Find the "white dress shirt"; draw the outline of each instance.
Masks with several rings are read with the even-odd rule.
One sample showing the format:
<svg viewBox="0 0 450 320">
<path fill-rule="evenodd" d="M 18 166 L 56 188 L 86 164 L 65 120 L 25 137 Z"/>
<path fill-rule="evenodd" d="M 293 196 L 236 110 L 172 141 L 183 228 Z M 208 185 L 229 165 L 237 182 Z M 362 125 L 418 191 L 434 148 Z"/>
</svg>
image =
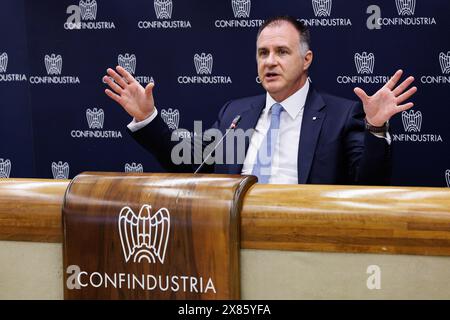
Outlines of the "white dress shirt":
<svg viewBox="0 0 450 320">
<path fill-rule="evenodd" d="M 271 171 L 271 176 L 268 183 L 275 184 L 298 184 L 298 166 L 297 166 L 299 142 L 304 108 L 310 85 L 308 80 L 305 85 L 295 93 L 280 103 L 284 107 L 280 115 L 280 126 L 278 136 L 278 140 L 274 147 Z M 270 109 L 276 102 L 267 92 L 266 97 L 266 105 L 258 121 L 251 139 L 242 170 L 242 174 L 250 175 L 256 162 L 256 157 L 259 149 L 270 126 Z"/>
</svg>

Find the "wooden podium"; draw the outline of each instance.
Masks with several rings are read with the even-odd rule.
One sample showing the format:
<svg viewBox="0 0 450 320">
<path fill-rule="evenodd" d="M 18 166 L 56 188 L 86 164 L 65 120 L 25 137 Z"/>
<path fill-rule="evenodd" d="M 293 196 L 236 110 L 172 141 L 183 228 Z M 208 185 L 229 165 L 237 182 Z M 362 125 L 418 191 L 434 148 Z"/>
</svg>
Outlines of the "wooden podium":
<svg viewBox="0 0 450 320">
<path fill-rule="evenodd" d="M 240 273 L 239 262 L 240 240 L 240 214 L 243 198 L 248 188 L 257 181 L 253 176 L 186 175 L 162 174 L 145 175 L 109 173 L 85 173 L 74 178 L 68 187 L 63 204 L 64 258 L 65 282 L 64 299 L 240 299 Z"/>
<path fill-rule="evenodd" d="M 219 175 L 128 174 L 118 173 L 86 173 L 71 180 L 21 179 L 0 179 L 0 299 L 247 299 L 251 300 L 278 299 L 450 299 L 450 188 L 304 185 L 271 185 L 257 184 L 254 177 Z"/>
</svg>

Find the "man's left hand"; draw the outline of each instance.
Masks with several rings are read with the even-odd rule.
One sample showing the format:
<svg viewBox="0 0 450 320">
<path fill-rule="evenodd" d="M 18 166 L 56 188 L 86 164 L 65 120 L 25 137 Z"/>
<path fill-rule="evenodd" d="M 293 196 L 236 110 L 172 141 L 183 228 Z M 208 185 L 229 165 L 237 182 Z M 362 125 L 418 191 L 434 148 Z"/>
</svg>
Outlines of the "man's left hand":
<svg viewBox="0 0 450 320">
<path fill-rule="evenodd" d="M 414 77 L 410 76 L 399 85 L 396 86 L 403 73 L 403 70 L 398 70 L 386 84 L 372 96 L 368 96 L 365 91 L 358 87 L 353 90 L 360 99 L 362 101 L 367 120 L 371 125 L 379 127 L 383 126 L 392 116 L 400 112 L 410 109 L 414 105 L 412 102 L 401 104 L 417 92 L 417 87 L 413 87 L 406 90 L 414 80 Z"/>
</svg>

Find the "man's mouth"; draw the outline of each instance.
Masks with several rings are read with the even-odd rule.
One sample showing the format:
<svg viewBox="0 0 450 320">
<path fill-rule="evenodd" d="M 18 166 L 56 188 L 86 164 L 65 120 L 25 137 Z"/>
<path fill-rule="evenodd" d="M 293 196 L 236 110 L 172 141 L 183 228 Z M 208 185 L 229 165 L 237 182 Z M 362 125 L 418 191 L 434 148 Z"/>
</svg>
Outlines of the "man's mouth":
<svg viewBox="0 0 450 320">
<path fill-rule="evenodd" d="M 277 73 L 271 72 L 267 72 L 265 75 L 265 80 L 270 81 L 275 79 L 280 75 Z"/>
</svg>

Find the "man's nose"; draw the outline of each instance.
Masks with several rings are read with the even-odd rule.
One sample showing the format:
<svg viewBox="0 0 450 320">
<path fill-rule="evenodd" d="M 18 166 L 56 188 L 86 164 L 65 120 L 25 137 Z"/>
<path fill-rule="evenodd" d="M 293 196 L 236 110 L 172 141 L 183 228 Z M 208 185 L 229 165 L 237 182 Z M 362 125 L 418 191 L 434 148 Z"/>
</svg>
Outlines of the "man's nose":
<svg viewBox="0 0 450 320">
<path fill-rule="evenodd" d="M 266 62 L 265 60 L 266 64 L 266 65 L 271 66 L 276 65 L 277 62 L 276 57 L 274 53 L 270 53 L 267 57 Z"/>
</svg>

